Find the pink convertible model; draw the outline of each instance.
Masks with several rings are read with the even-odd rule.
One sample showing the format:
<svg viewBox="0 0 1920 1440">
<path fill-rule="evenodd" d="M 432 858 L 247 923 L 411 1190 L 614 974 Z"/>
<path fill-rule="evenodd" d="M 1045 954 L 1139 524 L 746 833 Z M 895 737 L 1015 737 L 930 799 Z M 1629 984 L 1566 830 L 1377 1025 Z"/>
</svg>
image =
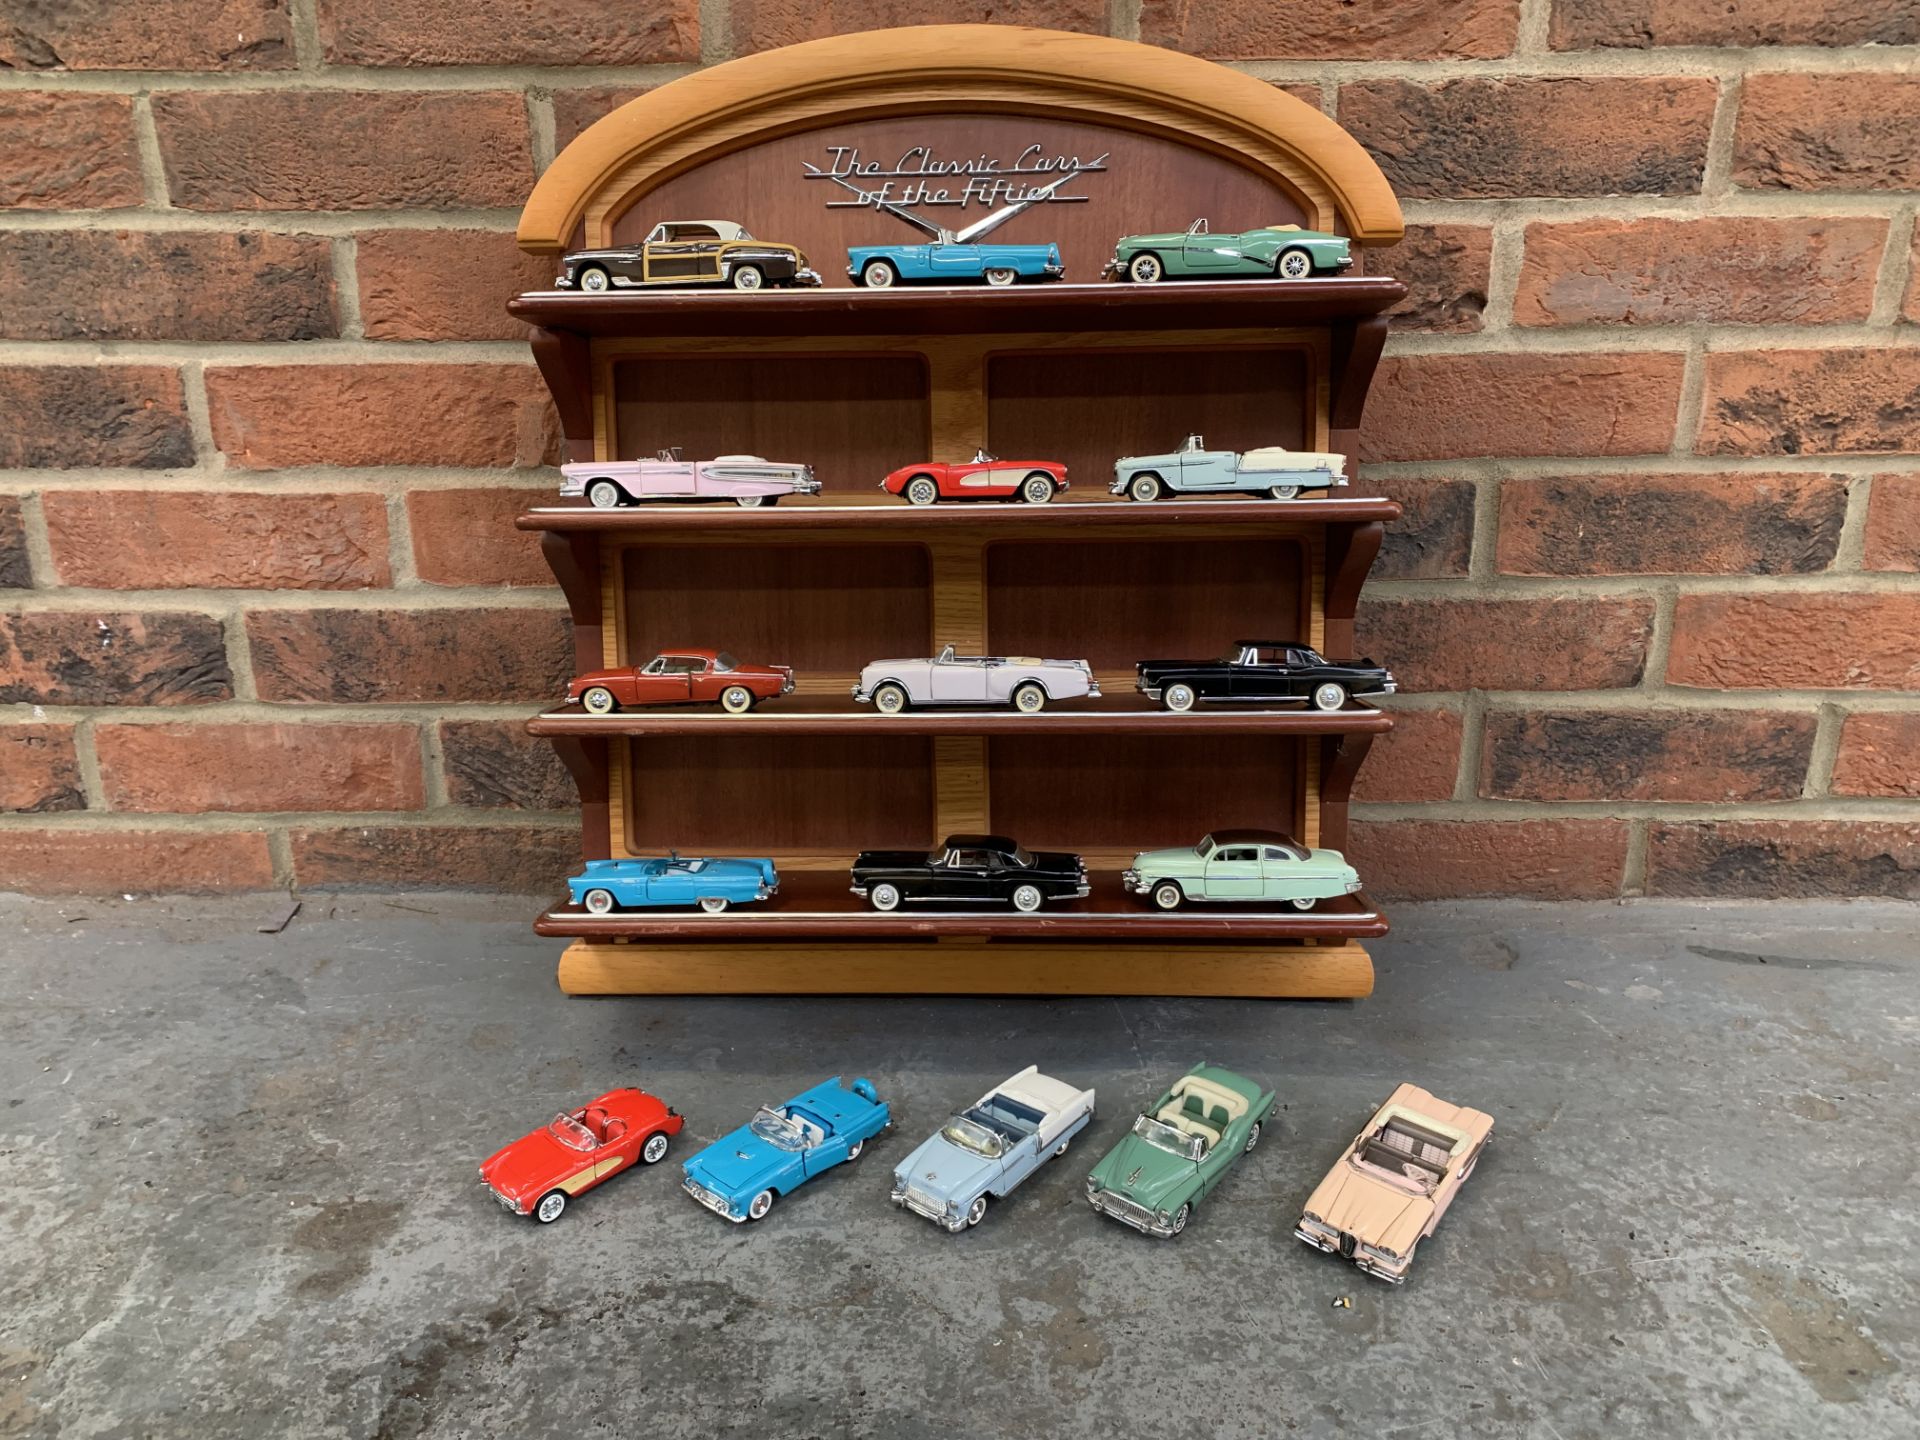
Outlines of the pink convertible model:
<svg viewBox="0 0 1920 1440">
<path fill-rule="evenodd" d="M 708 461 L 686 461 L 678 447 L 661 450 L 653 460 L 587 462 L 562 465 L 562 498 L 584 496 L 592 507 L 605 509 L 653 501 L 731 501 L 743 507 L 771 506 L 787 494 L 817 494 L 821 487 L 808 465 L 772 462 L 750 455 L 724 455 Z"/>
</svg>

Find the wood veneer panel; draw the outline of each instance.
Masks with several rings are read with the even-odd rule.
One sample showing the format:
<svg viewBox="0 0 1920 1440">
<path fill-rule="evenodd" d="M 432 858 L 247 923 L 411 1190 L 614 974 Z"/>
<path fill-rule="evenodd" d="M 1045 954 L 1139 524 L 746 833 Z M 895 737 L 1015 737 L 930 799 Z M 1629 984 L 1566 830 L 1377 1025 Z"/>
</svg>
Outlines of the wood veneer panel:
<svg viewBox="0 0 1920 1440">
<path fill-rule="evenodd" d="M 668 446 L 680 446 L 688 458 L 703 459 L 722 454 L 756 454 L 768 459 L 809 463 L 826 491 L 873 493 L 887 471 L 928 453 L 931 421 L 928 368 L 919 354 L 817 356 L 782 354 L 714 356 L 624 356 L 611 362 L 614 415 L 613 452 L 617 458 L 644 458 Z"/>
</svg>

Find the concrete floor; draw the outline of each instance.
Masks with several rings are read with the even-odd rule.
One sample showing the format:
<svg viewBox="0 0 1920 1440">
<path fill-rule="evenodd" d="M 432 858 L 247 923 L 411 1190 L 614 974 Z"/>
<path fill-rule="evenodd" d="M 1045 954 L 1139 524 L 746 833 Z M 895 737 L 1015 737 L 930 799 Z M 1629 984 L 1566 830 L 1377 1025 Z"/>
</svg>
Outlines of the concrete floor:
<svg viewBox="0 0 1920 1440">
<path fill-rule="evenodd" d="M 1458 905 L 1400 909 L 1373 1000 L 1356 1004 L 1117 1001 L 568 1001 L 552 986 L 553 945 L 527 933 L 532 901 L 313 897 L 283 934 L 256 933 L 276 901 L 0 902 L 0 1256 L 0 1434 L 39 1436 L 1116 1436 L 1435 1435 L 1587 1437 L 1915 1435 L 1920 1371 L 1920 1267 L 1914 1260 L 1920 909 L 1890 905 Z M 1289 1238 L 1299 1204 L 1363 1116 L 1403 1077 L 1496 1115 L 1497 1143 L 1402 1290 L 1388 1289 Z M 1203 1056 L 1266 1078 L 1282 1095 L 1281 1121 L 1178 1241 L 1154 1242 L 1095 1216 L 1080 1198 L 1084 1172 L 1160 1085 Z M 1094 1129 L 971 1233 L 951 1238 L 887 1204 L 890 1169 L 948 1110 L 1029 1061 L 1100 1089 Z M 754 1226 L 730 1227 L 683 1196 L 675 1162 L 752 1111 L 837 1071 L 868 1073 L 895 1107 L 896 1130 Z M 611 1182 L 545 1230 L 502 1213 L 476 1182 L 478 1158 L 601 1088 L 637 1081 L 677 1103 L 691 1121 L 669 1164 Z"/>
</svg>

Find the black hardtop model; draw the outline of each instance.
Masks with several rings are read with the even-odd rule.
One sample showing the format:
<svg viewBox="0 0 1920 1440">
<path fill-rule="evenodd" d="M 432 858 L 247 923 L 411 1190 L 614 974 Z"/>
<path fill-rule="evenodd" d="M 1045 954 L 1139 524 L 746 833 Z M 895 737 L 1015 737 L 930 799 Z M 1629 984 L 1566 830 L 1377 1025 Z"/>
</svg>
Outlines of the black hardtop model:
<svg viewBox="0 0 1920 1440">
<path fill-rule="evenodd" d="M 1138 662 L 1136 688 L 1172 711 L 1187 711 L 1200 701 L 1219 703 L 1307 703 L 1321 711 L 1338 711 L 1350 697 L 1392 694 L 1397 688 L 1390 673 L 1370 659 L 1329 661 L 1305 644 L 1274 640 L 1238 640 L 1221 658 L 1209 660 L 1149 660 Z"/>
<path fill-rule="evenodd" d="M 892 911 L 904 903 L 933 902 L 937 903 L 1008 904 L 1029 913 L 1048 900 L 1081 897 L 1090 891 L 1080 856 L 1066 852 L 1029 852 L 1008 836 L 957 833 L 933 850 L 862 851 L 852 866 L 852 892 L 867 898 L 877 910 Z"/>
</svg>

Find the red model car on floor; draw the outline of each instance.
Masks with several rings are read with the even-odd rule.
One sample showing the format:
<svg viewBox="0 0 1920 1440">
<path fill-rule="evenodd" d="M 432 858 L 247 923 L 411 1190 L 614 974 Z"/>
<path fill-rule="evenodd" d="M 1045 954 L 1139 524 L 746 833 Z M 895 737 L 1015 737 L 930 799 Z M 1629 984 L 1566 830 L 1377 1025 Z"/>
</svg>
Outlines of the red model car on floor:
<svg viewBox="0 0 1920 1440">
<path fill-rule="evenodd" d="M 575 678 L 569 683 L 566 700 L 580 703 L 590 714 L 607 715 L 623 708 L 690 703 L 717 703 L 730 714 L 746 714 L 758 701 L 790 693 L 795 685 L 791 667 L 745 665 L 724 651 L 691 648 L 659 654 L 642 666 L 593 671 Z"/>
<path fill-rule="evenodd" d="M 564 1212 L 570 1200 L 639 1162 L 654 1165 L 666 1155 L 670 1137 L 680 1134 L 685 1119 L 657 1097 L 634 1087 L 610 1090 L 574 1112 L 559 1114 L 546 1126 L 496 1152 L 480 1166 L 481 1176 L 497 1200 L 516 1215 L 532 1215 L 540 1224 L 550 1224 Z"/>
<path fill-rule="evenodd" d="M 1017 500 L 1033 504 L 1046 503 L 1056 492 L 1067 490 L 1066 466 L 1060 461 L 1002 460 L 982 450 L 966 463 L 927 463 L 905 466 L 891 472 L 881 483 L 881 488 L 895 495 L 904 495 L 913 505 L 928 505 L 944 499 L 980 499 Z"/>
</svg>

